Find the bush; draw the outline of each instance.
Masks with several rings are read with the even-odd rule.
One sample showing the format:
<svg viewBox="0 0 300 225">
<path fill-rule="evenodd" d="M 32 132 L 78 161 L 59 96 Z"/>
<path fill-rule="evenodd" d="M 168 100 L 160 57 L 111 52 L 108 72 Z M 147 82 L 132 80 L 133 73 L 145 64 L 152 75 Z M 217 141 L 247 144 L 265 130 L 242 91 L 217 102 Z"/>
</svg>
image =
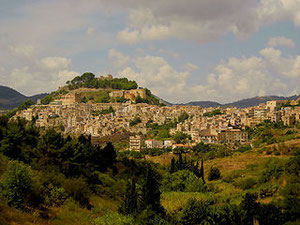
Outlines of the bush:
<svg viewBox="0 0 300 225">
<path fill-rule="evenodd" d="M 125 225 L 123 224 L 130 225 L 135 225 L 133 217 L 129 216 L 119 215 L 121 214 L 115 213 L 109 213 L 95 219 L 94 220 L 92 224 L 95 225 L 108 225 L 112 224 L 117 225 Z"/>
<path fill-rule="evenodd" d="M 88 185 L 83 179 L 79 178 L 80 179 L 67 179 L 64 181 L 63 188 L 65 189 L 66 193 L 72 197 L 82 205 L 85 206 L 87 206 L 89 201 L 89 190 Z"/>
<path fill-rule="evenodd" d="M 8 168 L 5 174 L 4 173 L 4 178 L 1 184 L 2 188 L 2 192 L 3 196 L 7 199 L 8 205 L 13 207 L 20 208 L 24 208 L 25 206 L 26 199 L 27 199 L 31 191 L 32 185 L 32 177 L 30 167 L 27 166 L 22 163 L 16 161 L 12 161 L 10 162 L 9 163 Z"/>
<path fill-rule="evenodd" d="M 248 178 L 240 180 L 240 183 L 239 181 L 238 185 L 241 189 L 246 190 L 251 188 L 257 183 L 255 179 L 251 178 Z"/>
<path fill-rule="evenodd" d="M 170 174 L 168 173 L 164 178 L 162 182 L 162 189 L 165 191 L 176 191 L 195 192 L 201 192 L 206 190 L 206 188 L 202 180 L 196 176 L 191 172 L 188 170 L 180 170 L 180 171 Z"/>
<path fill-rule="evenodd" d="M 214 180 L 218 180 L 221 176 L 220 172 L 218 168 L 215 168 L 212 166 L 209 173 L 208 180 L 210 181 Z"/>
</svg>

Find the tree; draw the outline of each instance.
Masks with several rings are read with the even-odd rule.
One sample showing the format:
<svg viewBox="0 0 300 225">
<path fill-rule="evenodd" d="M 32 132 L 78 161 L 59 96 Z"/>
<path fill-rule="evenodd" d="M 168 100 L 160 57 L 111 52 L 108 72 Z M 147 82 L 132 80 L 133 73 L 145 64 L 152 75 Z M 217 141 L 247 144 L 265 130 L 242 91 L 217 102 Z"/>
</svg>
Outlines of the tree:
<svg viewBox="0 0 300 225">
<path fill-rule="evenodd" d="M 213 165 L 210 170 L 210 172 L 208 178 L 209 181 L 215 180 L 219 179 L 221 175 L 219 170 L 218 168 L 214 168 Z"/>
<path fill-rule="evenodd" d="M 4 178 L 1 184 L 3 196 L 7 199 L 8 205 L 14 207 L 24 209 L 26 200 L 31 191 L 33 180 L 32 182 L 32 177 L 31 173 L 30 168 L 22 163 L 16 161 L 12 161 L 10 162 L 9 163 L 8 168 L 5 174 L 4 173 Z"/>
<path fill-rule="evenodd" d="M 255 194 L 246 193 L 242 200 L 240 205 L 241 213 L 242 224 L 247 225 L 253 225 L 253 222 L 255 218 L 258 214 L 259 207 L 259 203 L 256 202 L 257 198 L 257 195 Z"/>
<path fill-rule="evenodd" d="M 138 209 L 137 200 L 138 196 L 136 190 L 135 178 L 130 181 L 132 182 L 128 181 L 123 203 L 120 209 L 120 212 L 123 214 L 127 215 L 136 213 Z"/>
<path fill-rule="evenodd" d="M 202 158 L 201 162 L 200 175 L 200 176 L 202 179 L 204 184 L 205 184 L 204 173 L 204 163 Z"/>
<path fill-rule="evenodd" d="M 175 159 L 176 158 L 172 157 L 170 169 L 170 173 L 176 172 L 175 171 Z"/>
<path fill-rule="evenodd" d="M 188 200 L 186 205 L 183 210 L 181 218 L 180 224 L 187 225 L 202 224 L 202 222 L 204 222 L 207 217 L 208 213 L 208 206 L 204 203 L 201 201 L 197 201 L 197 200 L 192 198 Z"/>
<path fill-rule="evenodd" d="M 175 133 L 173 138 L 176 143 L 181 144 L 185 144 L 186 142 L 186 140 L 189 136 L 186 134 L 182 132 L 177 132 Z"/>
<path fill-rule="evenodd" d="M 161 193 L 159 189 L 158 176 L 151 166 L 152 165 L 148 165 L 146 171 L 144 184 L 142 188 L 142 192 L 140 205 L 141 209 L 146 209 L 148 206 L 152 210 L 157 213 L 161 213 L 164 211 L 162 205 L 161 207 L 160 198 Z"/>
<path fill-rule="evenodd" d="M 111 142 L 108 142 L 104 148 L 102 152 L 104 159 L 107 164 L 108 167 L 111 167 L 116 160 L 117 154 L 116 156 L 116 152 L 114 148 L 114 147 Z"/>
</svg>

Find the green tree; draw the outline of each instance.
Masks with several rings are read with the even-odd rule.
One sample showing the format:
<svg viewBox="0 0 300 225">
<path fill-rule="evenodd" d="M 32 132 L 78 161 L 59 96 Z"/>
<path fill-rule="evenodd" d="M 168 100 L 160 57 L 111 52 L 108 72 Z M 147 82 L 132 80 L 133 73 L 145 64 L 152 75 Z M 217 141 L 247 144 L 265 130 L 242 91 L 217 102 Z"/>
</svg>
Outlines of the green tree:
<svg viewBox="0 0 300 225">
<path fill-rule="evenodd" d="M 247 225 L 253 225 L 253 222 L 256 217 L 257 217 L 259 210 L 259 203 L 256 202 L 257 198 L 257 195 L 255 194 L 246 193 L 241 202 L 240 205 L 241 214 L 242 224 Z"/>
<path fill-rule="evenodd" d="M 148 207 L 152 210 L 157 213 L 161 213 L 165 211 L 161 205 L 160 198 L 161 193 L 159 189 L 158 175 L 157 174 L 154 170 L 151 165 L 148 165 L 146 170 L 145 179 L 142 189 L 142 192 L 140 206 L 141 209 L 145 209 Z"/>
<path fill-rule="evenodd" d="M 120 212 L 125 215 L 133 214 L 137 212 L 138 209 L 137 200 L 138 197 L 136 189 L 135 179 L 130 180 L 132 181 L 128 181 L 123 203 L 120 209 Z"/>
<path fill-rule="evenodd" d="M 7 199 L 8 205 L 14 207 L 24 209 L 25 205 L 26 199 L 29 195 L 31 191 L 33 180 L 32 182 L 32 177 L 30 168 L 22 163 L 16 161 L 13 161 L 9 162 L 8 168 L 5 174 L 4 173 L 4 178 L 1 184 L 2 188 L 2 192 L 3 196 Z"/>
<path fill-rule="evenodd" d="M 210 181 L 219 179 L 221 176 L 219 169 L 212 166 L 209 173 L 208 180 Z"/>
</svg>

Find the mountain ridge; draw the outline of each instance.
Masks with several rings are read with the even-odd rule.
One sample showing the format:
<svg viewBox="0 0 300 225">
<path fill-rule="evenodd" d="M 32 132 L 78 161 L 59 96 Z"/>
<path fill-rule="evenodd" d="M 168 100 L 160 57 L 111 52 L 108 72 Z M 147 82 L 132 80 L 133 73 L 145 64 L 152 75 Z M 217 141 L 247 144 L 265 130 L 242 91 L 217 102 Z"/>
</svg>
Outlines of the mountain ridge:
<svg viewBox="0 0 300 225">
<path fill-rule="evenodd" d="M 243 108 L 252 107 L 268 101 L 277 100 L 294 100 L 300 98 L 300 95 L 295 95 L 286 97 L 284 96 L 268 95 L 270 96 L 258 96 L 250 98 L 242 99 L 234 102 L 222 104 L 214 101 L 192 101 L 187 103 L 179 104 L 178 105 L 196 106 L 205 107 L 203 108 L 214 107 L 232 107 Z"/>
<path fill-rule="evenodd" d="M 35 102 L 39 99 L 40 99 L 49 94 L 45 93 L 44 93 L 31 96 L 26 96 L 22 94 L 16 90 L 12 88 L 6 86 L 0 85 L 0 110 L 9 110 L 13 109 L 17 107 L 22 103 L 28 100 L 31 100 Z"/>
</svg>

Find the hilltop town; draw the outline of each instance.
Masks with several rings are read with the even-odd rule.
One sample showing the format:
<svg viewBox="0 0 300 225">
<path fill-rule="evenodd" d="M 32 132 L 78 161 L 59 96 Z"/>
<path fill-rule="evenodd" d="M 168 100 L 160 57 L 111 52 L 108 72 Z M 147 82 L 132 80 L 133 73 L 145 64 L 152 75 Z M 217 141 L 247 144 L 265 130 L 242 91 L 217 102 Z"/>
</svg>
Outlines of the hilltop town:
<svg viewBox="0 0 300 225">
<path fill-rule="evenodd" d="M 133 85 L 126 90 L 119 87 L 100 88 L 101 97 L 100 102 L 94 101 L 99 93 L 99 87 L 85 84 L 92 83 L 96 80 L 107 83 L 115 81 L 112 75 L 96 78 L 90 74 L 86 73 L 79 77 L 74 78 L 69 84 L 68 91 L 64 88 L 60 88 L 58 92 L 49 94 L 56 97 L 45 103 L 45 99 L 30 107 L 17 113 L 15 117 L 20 117 L 30 121 L 34 120 L 37 126 L 47 128 L 53 127 L 59 129 L 66 135 L 78 135 L 83 134 L 92 136 L 93 140 L 100 138 L 124 133 L 128 135 L 129 149 L 138 151 L 145 148 L 189 147 L 201 142 L 206 143 L 223 143 L 231 145 L 248 144 L 247 126 L 251 128 L 265 120 L 276 122 L 282 121 L 284 125 L 290 126 L 300 121 L 300 111 L 299 100 L 286 100 L 268 101 L 257 106 L 241 109 L 232 107 L 228 108 L 203 108 L 196 106 L 165 106 L 158 100 L 150 102 L 149 99 L 154 99 L 150 91 L 142 88 L 138 88 L 134 81 L 125 81 Z M 152 131 L 156 128 L 162 131 L 160 135 Z M 182 141 L 174 136 L 189 137 Z M 108 91 L 103 99 L 103 90 Z"/>
</svg>

